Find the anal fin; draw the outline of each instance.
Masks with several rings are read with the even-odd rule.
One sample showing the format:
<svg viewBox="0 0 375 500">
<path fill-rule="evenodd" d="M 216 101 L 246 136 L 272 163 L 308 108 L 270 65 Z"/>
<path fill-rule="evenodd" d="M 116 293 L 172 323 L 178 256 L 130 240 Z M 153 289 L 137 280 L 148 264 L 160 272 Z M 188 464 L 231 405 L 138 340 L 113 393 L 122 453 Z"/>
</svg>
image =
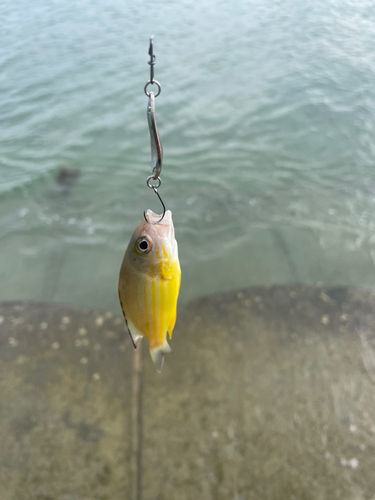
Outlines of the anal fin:
<svg viewBox="0 0 375 500">
<path fill-rule="evenodd" d="M 135 350 L 136 350 L 139 344 L 143 337 L 143 336 L 134 326 L 131 322 L 127 320 L 124 309 L 122 299 L 120 288 L 120 282 L 119 285 L 119 289 L 118 291 L 119 295 L 119 299 L 126 325 L 128 331 Z"/>
</svg>

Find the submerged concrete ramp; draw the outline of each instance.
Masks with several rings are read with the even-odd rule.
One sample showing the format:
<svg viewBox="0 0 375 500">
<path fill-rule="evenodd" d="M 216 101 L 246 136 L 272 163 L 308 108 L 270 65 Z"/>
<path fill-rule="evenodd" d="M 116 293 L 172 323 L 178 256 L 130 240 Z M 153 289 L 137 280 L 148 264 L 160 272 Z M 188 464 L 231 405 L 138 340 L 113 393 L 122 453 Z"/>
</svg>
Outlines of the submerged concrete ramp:
<svg viewBox="0 0 375 500">
<path fill-rule="evenodd" d="M 356 289 L 291 286 L 254 288 L 202 298 L 181 308 L 172 344 L 173 353 L 166 359 L 162 374 L 156 374 L 144 340 L 142 360 L 135 356 L 121 319 L 101 312 L 48 303 L 1 303 L 0 311 L 0 499 L 5 500 L 103 500 L 144 499 L 157 500 L 338 499 L 374 499 L 375 489 L 375 293 Z"/>
</svg>

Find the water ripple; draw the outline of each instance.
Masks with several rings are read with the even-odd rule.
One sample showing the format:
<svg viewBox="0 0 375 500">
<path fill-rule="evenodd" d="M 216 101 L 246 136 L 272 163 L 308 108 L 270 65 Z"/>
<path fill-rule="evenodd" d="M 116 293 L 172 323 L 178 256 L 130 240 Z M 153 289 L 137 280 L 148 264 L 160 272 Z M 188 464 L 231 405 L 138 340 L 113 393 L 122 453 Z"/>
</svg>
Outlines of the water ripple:
<svg viewBox="0 0 375 500">
<path fill-rule="evenodd" d="M 145 48 L 147 34 L 155 32 L 157 47 L 156 77 L 162 82 L 162 92 L 157 101 L 157 119 L 164 147 L 163 184 L 160 192 L 173 212 L 184 266 L 189 270 L 211 265 L 232 270 L 235 277 L 243 273 L 242 282 L 228 283 L 228 287 L 252 283 L 252 259 L 259 262 L 275 243 L 274 232 L 312 237 L 320 260 L 332 245 L 353 252 L 374 253 L 374 199 L 375 59 L 373 48 L 374 18 L 371 0 L 319 0 L 313 3 L 237 1 L 235 8 L 231 3 L 183 0 L 178 5 L 165 2 L 128 4 L 118 0 L 51 3 L 18 1 L 0 4 L 1 33 L 0 56 L 0 240 L 4 245 L 4 263 L 20 258 L 41 260 L 61 246 L 68 255 L 71 248 L 88 247 L 88 259 L 99 246 L 103 259 L 122 254 L 127 239 L 147 206 L 159 210 L 157 199 L 144 186 L 150 171 L 150 152 L 143 87 L 148 77 L 147 54 Z M 55 183 L 61 167 L 80 172 L 76 182 L 66 189 Z M 292 253 L 302 245 L 297 236 L 290 243 Z M 187 283 L 187 288 L 200 294 L 200 284 Z M 244 273 L 237 272 L 234 255 L 238 256 Z M 214 291 L 217 278 L 213 275 L 209 290 Z M 311 283 L 323 277 L 310 276 Z"/>
</svg>

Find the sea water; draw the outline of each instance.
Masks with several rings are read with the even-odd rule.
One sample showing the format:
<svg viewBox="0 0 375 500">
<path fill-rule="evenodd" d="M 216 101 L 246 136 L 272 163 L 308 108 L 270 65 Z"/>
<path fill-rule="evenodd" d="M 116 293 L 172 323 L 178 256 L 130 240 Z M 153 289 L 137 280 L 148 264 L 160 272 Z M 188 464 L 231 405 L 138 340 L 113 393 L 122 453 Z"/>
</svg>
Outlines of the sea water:
<svg viewBox="0 0 375 500">
<path fill-rule="evenodd" d="M 209 293 L 257 284 L 302 283 L 371 287 L 375 285 L 375 125 L 375 9 L 372 0 L 291 0 L 179 1 L 132 2 L 121 0 L 42 1 L 16 0 L 0 4 L 0 300 L 51 300 L 118 311 L 117 276 L 128 239 L 148 207 L 160 213 L 159 201 L 145 183 L 150 171 L 150 146 L 146 115 L 147 99 L 142 89 L 149 78 L 148 38 L 154 34 L 155 76 L 163 89 L 156 101 L 156 117 L 164 149 L 161 194 L 168 209 L 172 210 L 182 269 L 181 301 Z"/>
</svg>

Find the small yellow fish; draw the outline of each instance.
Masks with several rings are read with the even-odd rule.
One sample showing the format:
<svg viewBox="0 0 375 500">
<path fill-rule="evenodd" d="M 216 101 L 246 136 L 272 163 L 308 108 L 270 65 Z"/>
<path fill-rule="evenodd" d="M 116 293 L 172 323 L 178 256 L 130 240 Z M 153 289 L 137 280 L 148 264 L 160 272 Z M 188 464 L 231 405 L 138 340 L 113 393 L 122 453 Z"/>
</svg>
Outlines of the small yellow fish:
<svg viewBox="0 0 375 500">
<path fill-rule="evenodd" d="M 176 310 L 181 278 L 181 273 L 178 255 L 178 246 L 175 237 L 171 211 L 167 210 L 163 219 L 159 223 L 160 216 L 148 210 L 146 215 L 147 221 L 143 220 L 135 230 L 125 253 L 120 272 L 119 281 L 119 297 L 126 323 L 135 348 L 144 336 L 148 339 L 150 352 L 157 369 L 161 371 L 165 354 L 172 351 L 167 341 L 167 330 L 171 338 L 176 319 Z"/>
</svg>

